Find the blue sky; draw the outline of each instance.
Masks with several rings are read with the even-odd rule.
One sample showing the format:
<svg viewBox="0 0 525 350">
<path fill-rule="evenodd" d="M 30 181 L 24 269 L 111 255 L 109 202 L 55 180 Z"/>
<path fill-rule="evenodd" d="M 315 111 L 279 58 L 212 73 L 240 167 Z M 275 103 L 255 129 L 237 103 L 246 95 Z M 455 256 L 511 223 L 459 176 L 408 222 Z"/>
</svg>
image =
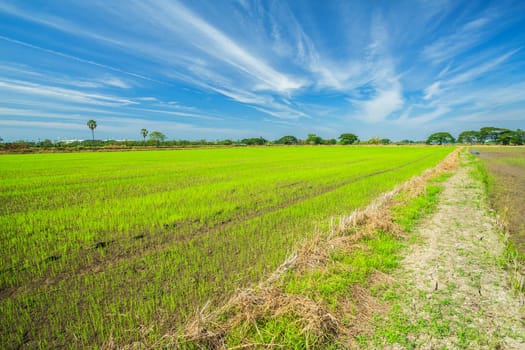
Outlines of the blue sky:
<svg viewBox="0 0 525 350">
<path fill-rule="evenodd" d="M 349 131 L 364 139 L 374 137 L 420 140 L 437 131 L 448 131 L 456 135 L 461 131 L 488 126 L 525 129 L 525 1 L 465 1 L 451 0 L 369 1 L 255 1 L 245 0 L 191 1 L 155 0 L 149 1 L 47 0 L 17 1 L 1 0 L 0 5 L 0 136 L 5 140 L 88 139 L 91 135 L 86 123 L 89 118 L 97 121 L 96 137 L 102 139 L 141 139 L 140 128 L 161 131 L 170 139 L 236 139 L 262 136 L 271 140 L 289 134 L 302 138 L 311 132 L 329 139 Z"/>
</svg>

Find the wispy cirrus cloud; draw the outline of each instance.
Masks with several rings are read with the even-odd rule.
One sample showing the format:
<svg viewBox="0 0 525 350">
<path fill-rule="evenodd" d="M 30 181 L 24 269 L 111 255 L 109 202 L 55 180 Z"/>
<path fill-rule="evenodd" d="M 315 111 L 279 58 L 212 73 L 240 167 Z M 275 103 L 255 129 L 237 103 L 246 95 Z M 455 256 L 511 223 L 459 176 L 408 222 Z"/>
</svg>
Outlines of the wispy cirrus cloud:
<svg viewBox="0 0 525 350">
<path fill-rule="evenodd" d="M 403 106 L 404 102 L 399 84 L 394 83 L 388 88 L 381 88 L 374 97 L 370 99 L 357 104 L 362 114 L 358 117 L 366 122 L 373 123 L 383 122 L 386 118 L 394 112 L 399 110 Z"/>
<path fill-rule="evenodd" d="M 128 89 L 132 87 L 132 85 L 121 79 L 116 77 L 105 77 L 100 80 L 101 83 L 105 85 L 116 87 L 124 89 Z"/>
<path fill-rule="evenodd" d="M 100 63 L 92 60 L 85 59 L 58 51 L 37 46 L 23 41 L 0 35 L 0 40 L 26 47 L 36 50 L 44 52 L 48 54 L 61 57 L 66 59 L 76 61 L 85 64 L 93 66 L 123 74 L 128 75 L 132 77 L 141 79 L 162 84 L 166 84 L 165 82 L 151 78 L 139 73 L 132 72 L 105 64 Z"/>
<path fill-rule="evenodd" d="M 481 105 L 485 105 L 486 98 L 479 97 L 480 86 L 472 86 L 477 79 L 481 79 L 491 76 L 491 71 L 495 70 L 506 62 L 511 57 L 517 53 L 522 49 L 516 49 L 484 61 L 481 65 L 476 61 L 452 68 L 449 67 L 445 73 L 439 75 L 441 80 L 436 81 L 430 85 L 424 90 L 425 94 L 423 99 L 430 104 L 441 105 L 445 104 L 450 108 L 470 104 L 472 107 Z M 508 81 L 505 87 L 501 88 L 497 87 L 498 82 L 489 84 L 490 88 L 484 90 L 489 90 L 491 95 L 498 96 L 497 100 L 509 103 L 517 95 L 509 91 L 509 84 L 512 91 L 516 90 Z M 462 94 L 458 96 L 456 92 L 458 87 L 469 85 L 468 89 Z M 488 100 L 494 100 L 494 99 L 487 95 Z M 506 92 L 501 94 L 502 89 Z"/>
<path fill-rule="evenodd" d="M 26 120 L 4 119 L 0 119 L 0 125 L 7 127 L 37 128 L 50 129 L 55 130 L 59 129 L 64 130 L 79 130 L 85 127 L 83 123 L 60 122 L 54 121 L 30 121 Z"/>
<path fill-rule="evenodd" d="M 136 103 L 131 100 L 120 97 L 93 93 L 87 93 L 76 90 L 61 88 L 52 86 L 33 83 L 25 81 L 13 80 L 0 80 L 0 90 L 7 90 L 10 92 L 15 92 L 35 96 L 39 96 L 69 102 L 73 101 L 79 103 L 83 103 L 106 106 L 124 106 Z"/>
<path fill-rule="evenodd" d="M 453 85 L 466 82 L 470 82 L 475 79 L 496 68 L 506 61 L 512 56 L 521 50 L 520 49 L 516 49 L 499 56 L 477 66 L 468 69 L 456 75 L 447 81 L 447 84 Z"/>
<path fill-rule="evenodd" d="M 194 119 L 199 119 L 215 121 L 220 121 L 224 119 L 220 117 L 197 113 L 191 113 L 187 112 L 177 111 L 162 109 L 146 108 L 128 107 L 127 110 L 142 111 L 151 113 L 155 114 L 168 115 L 179 117 L 182 117 Z"/>
<path fill-rule="evenodd" d="M 367 75 L 370 79 L 367 84 L 371 91 L 365 95 L 365 100 L 354 102 L 357 106 L 360 114 L 358 118 L 369 123 L 379 123 L 384 121 L 393 113 L 400 110 L 404 106 L 404 101 L 402 84 L 397 74 L 390 50 L 389 45 L 390 40 L 386 26 L 381 14 L 377 13 L 374 17 L 370 27 L 371 37 L 371 41 L 367 48 L 365 57 L 367 69 Z"/>
<path fill-rule="evenodd" d="M 255 56 L 230 37 L 194 13 L 188 8 L 178 2 L 158 1 L 143 8 L 148 14 L 150 18 L 154 18 L 157 25 L 161 26 L 177 36 L 191 37 L 191 45 L 202 52 L 218 61 L 225 63 L 253 78 L 254 82 L 252 89 L 259 90 L 269 90 L 281 93 L 289 93 L 304 86 L 302 81 L 290 75 L 277 70 L 260 58 Z"/>
<path fill-rule="evenodd" d="M 135 84 L 128 81 L 128 80 L 108 74 L 98 77 L 80 77 L 78 76 L 74 78 L 67 76 L 57 74 L 53 72 L 43 71 L 36 71 L 29 67 L 10 63 L 1 65 L 0 61 L 0 74 L 6 77 L 12 76 L 20 79 L 31 80 L 34 82 L 39 82 L 50 85 L 50 83 L 62 86 L 67 86 L 79 88 L 96 89 L 107 87 L 114 87 L 124 89 L 131 89 Z"/>
<path fill-rule="evenodd" d="M 482 17 L 470 21 L 464 24 L 457 29 L 451 28 L 454 31 L 448 35 L 443 36 L 423 48 L 422 53 L 423 57 L 431 61 L 432 63 L 437 64 L 447 61 L 481 44 L 491 36 L 494 35 L 494 28 L 490 24 L 492 23 L 493 19 L 489 17 Z"/>
<path fill-rule="evenodd" d="M 423 98 L 424 100 L 428 100 L 437 95 L 441 90 L 441 81 L 437 81 L 435 82 L 434 82 L 426 88 L 424 90 L 424 94 Z"/>
<path fill-rule="evenodd" d="M 419 111 L 415 116 L 411 116 L 413 110 L 411 109 L 407 110 L 401 117 L 393 121 L 394 124 L 401 125 L 405 127 L 418 128 L 425 124 L 435 120 L 451 111 L 451 108 L 444 106 L 439 106 L 435 109 Z"/>
<path fill-rule="evenodd" d="M 461 0 L 405 3 L 380 1 L 374 4 L 357 1 L 320 3 L 313 1 L 196 2 L 180 1 L 85 2 L 72 0 L 67 7 L 51 2 L 45 7 L 9 0 L 0 4 L 0 41 L 2 54 L 0 69 L 0 102 L 11 114 L 0 114 L 2 119 L 35 122 L 40 112 L 42 120 L 63 122 L 68 110 L 73 118 L 97 117 L 120 136 L 139 126 L 165 128 L 180 137 L 190 130 L 215 130 L 229 134 L 251 132 L 281 133 L 310 132 L 336 133 L 343 125 L 358 125 L 367 133 L 383 130 L 392 139 L 408 130 L 429 130 L 466 117 L 519 106 L 524 103 L 520 84 L 525 78 L 524 50 L 525 6 L 511 1 L 476 3 Z M 119 129 L 126 116 L 137 121 Z M 400 128 L 400 124 L 418 126 L 413 128 Z"/>
</svg>

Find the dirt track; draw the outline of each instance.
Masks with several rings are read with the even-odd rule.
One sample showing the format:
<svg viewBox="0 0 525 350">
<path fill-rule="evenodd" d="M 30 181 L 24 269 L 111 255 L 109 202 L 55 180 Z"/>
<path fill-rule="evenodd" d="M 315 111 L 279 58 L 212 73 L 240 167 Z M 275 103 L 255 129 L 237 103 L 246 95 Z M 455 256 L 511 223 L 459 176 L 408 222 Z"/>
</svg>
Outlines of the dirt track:
<svg viewBox="0 0 525 350">
<path fill-rule="evenodd" d="M 436 211 L 420 225 L 417 234 L 420 241 L 412 246 L 402 263 L 402 268 L 393 276 L 397 282 L 393 289 L 398 296 L 391 310 L 399 310 L 390 313 L 381 326 L 388 331 L 401 333 L 404 339 L 392 346 L 383 343 L 384 347 L 402 348 L 413 347 L 424 349 L 450 348 L 525 349 L 525 310 L 523 295 L 518 295 L 510 286 L 510 275 L 504 268 L 502 236 L 493 213 L 489 210 L 481 182 L 472 178 L 470 161 L 462 159 L 464 163 L 451 178 L 447 180 Z"/>
</svg>

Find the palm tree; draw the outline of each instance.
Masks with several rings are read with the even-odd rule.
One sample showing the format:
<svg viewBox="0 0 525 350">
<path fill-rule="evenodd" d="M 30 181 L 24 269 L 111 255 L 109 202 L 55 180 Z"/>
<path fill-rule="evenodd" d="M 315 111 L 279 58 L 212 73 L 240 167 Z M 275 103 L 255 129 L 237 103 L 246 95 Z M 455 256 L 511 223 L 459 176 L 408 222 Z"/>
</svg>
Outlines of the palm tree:
<svg viewBox="0 0 525 350">
<path fill-rule="evenodd" d="M 141 133 L 144 139 L 144 143 L 145 141 L 145 140 L 148 134 L 148 130 L 144 128 L 142 128 L 141 131 Z"/>
<path fill-rule="evenodd" d="M 92 134 L 92 139 L 94 143 L 94 130 L 96 129 L 97 125 L 96 121 L 91 119 L 87 122 L 87 125 L 90 130 L 91 128 Z"/>
</svg>

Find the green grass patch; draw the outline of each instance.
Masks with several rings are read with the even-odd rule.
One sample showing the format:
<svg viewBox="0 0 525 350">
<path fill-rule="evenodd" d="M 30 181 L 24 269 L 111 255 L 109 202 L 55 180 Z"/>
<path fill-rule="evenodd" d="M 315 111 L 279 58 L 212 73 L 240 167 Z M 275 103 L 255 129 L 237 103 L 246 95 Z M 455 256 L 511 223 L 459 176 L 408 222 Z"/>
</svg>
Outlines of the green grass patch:
<svg viewBox="0 0 525 350">
<path fill-rule="evenodd" d="M 309 337 L 305 337 L 304 328 L 306 325 L 299 322 L 297 317 L 292 313 L 279 316 L 260 320 L 251 327 L 233 329 L 226 337 L 227 348 L 243 347 L 243 345 L 249 344 L 256 348 L 270 348 L 274 346 L 286 349 L 337 349 L 334 338 L 323 335 L 315 335 L 310 333 Z"/>
<path fill-rule="evenodd" d="M 408 204 L 394 207 L 393 210 L 394 222 L 402 226 L 403 230 L 409 233 L 413 231 L 419 220 L 433 211 L 438 201 L 438 195 L 441 191 L 441 187 L 437 185 L 432 185 L 427 187 L 423 196 L 416 197 L 408 203 Z"/>
<path fill-rule="evenodd" d="M 469 154 L 468 157 L 468 161 L 474 164 L 473 168 L 472 166 L 471 176 L 482 183 L 485 191 L 488 196 L 493 192 L 494 188 L 494 177 L 489 174 L 481 160 Z"/>
<path fill-rule="evenodd" d="M 298 295 L 309 298 L 335 315 L 348 327 L 352 327 L 352 314 L 357 308 L 348 306 L 360 302 L 353 294 L 356 287 L 369 289 L 372 295 L 382 295 L 385 300 L 395 301 L 399 298 L 393 286 L 383 284 L 371 286 L 371 277 L 378 272 L 389 273 L 398 267 L 402 250 L 407 244 L 405 237 L 378 230 L 371 237 L 366 236 L 356 241 L 350 249 L 336 248 L 329 252 L 329 257 L 326 263 L 299 273 L 292 269 L 284 275 L 279 285 L 288 295 Z M 281 317 L 266 319 L 253 325 L 243 324 L 232 331 L 233 337 L 239 341 L 231 345 L 254 344 L 263 341 L 279 339 L 276 343 L 285 348 L 300 349 L 310 348 L 321 349 L 338 348 L 337 338 L 310 335 L 307 330 L 297 328 L 296 325 L 304 321 L 304 315 L 288 314 L 285 318 Z M 421 219 L 433 211 L 437 204 L 441 187 L 438 185 L 450 175 L 442 175 L 432 181 L 422 195 L 409 199 L 402 194 L 398 199 L 398 204 L 393 209 L 395 221 L 411 231 Z M 391 315 L 391 323 L 386 327 L 379 326 L 372 340 L 385 339 L 390 344 L 396 343 L 403 344 L 410 348 L 414 345 L 407 341 L 406 335 L 423 326 L 411 324 L 401 311 L 399 306 L 394 306 Z M 448 324 L 441 322 L 437 314 L 430 321 L 434 334 L 444 334 L 449 331 Z M 371 340 L 361 334 L 356 339 L 357 343 L 365 345 Z M 451 301 L 443 298 L 439 305 L 445 305 Z M 399 202 L 400 198 L 404 198 L 403 203 Z"/>
<path fill-rule="evenodd" d="M 341 298 L 351 297 L 351 289 L 353 285 L 367 285 L 371 274 L 377 271 L 387 272 L 398 266 L 399 257 L 398 253 L 403 244 L 400 240 L 387 233 L 379 232 L 372 238 L 363 239 L 358 242 L 362 244 L 362 248 L 351 251 L 337 250 L 330 252 L 330 257 L 327 264 L 315 269 L 310 270 L 298 276 L 291 271 L 285 280 L 284 287 L 286 293 L 304 295 L 328 305 L 334 313 L 337 309 Z"/>
<path fill-rule="evenodd" d="M 327 231 L 330 218 L 340 216 L 367 204 L 371 199 L 441 161 L 453 148 L 437 147 L 261 147 L 255 148 L 204 149 L 166 151 L 9 155 L 0 155 L 0 237 L 2 241 L 0 267 L 0 334 L 6 347 L 13 348 L 28 343 L 33 347 L 94 347 L 111 339 L 117 344 L 159 339 L 165 334 L 178 328 L 209 299 L 216 307 L 235 289 L 258 281 L 276 268 L 297 245 L 317 231 Z M 366 278 L 369 270 L 365 267 L 348 272 L 347 279 Z M 341 289 L 337 277 L 328 286 L 312 288 L 312 293 Z M 375 253 L 368 253 L 360 259 L 374 259 Z M 148 324 L 147 336 L 142 330 Z"/>
</svg>

